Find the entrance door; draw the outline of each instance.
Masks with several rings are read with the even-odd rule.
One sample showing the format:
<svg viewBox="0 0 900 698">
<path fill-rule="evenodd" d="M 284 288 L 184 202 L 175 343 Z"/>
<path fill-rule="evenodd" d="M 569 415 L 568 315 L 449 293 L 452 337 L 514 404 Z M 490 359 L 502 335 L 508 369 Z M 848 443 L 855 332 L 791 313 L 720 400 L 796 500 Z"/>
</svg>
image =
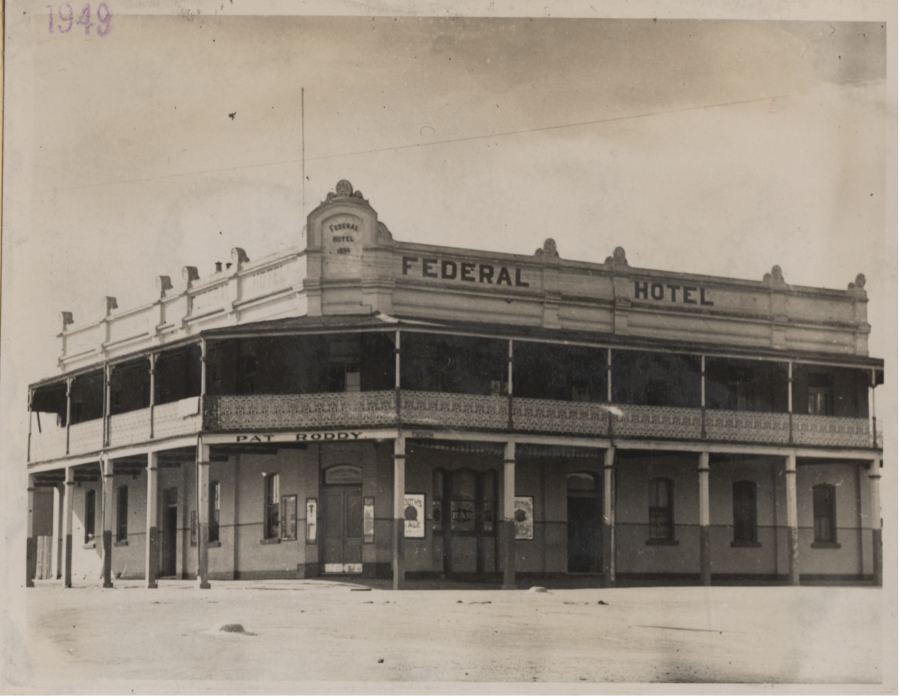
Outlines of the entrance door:
<svg viewBox="0 0 900 698">
<path fill-rule="evenodd" d="M 598 573 L 601 568 L 601 531 L 600 522 L 601 514 L 596 477 L 589 473 L 573 473 L 568 476 L 568 573 Z"/>
<path fill-rule="evenodd" d="M 161 562 L 159 570 L 159 577 L 174 577 L 177 573 L 177 543 L 178 521 L 177 488 L 172 488 L 165 491 L 163 501 L 161 542 Z"/>
<path fill-rule="evenodd" d="M 435 503 L 440 509 L 438 517 L 443 529 L 443 561 L 442 570 L 444 574 L 467 575 L 476 575 L 495 572 L 497 551 L 495 525 L 496 497 L 496 476 L 494 471 L 477 472 L 467 469 L 459 469 L 447 472 L 437 468 L 434 472 L 434 491 Z"/>
<path fill-rule="evenodd" d="M 333 573 L 362 574 L 362 526 L 363 522 L 362 489 L 360 485 L 348 485 L 346 486 L 325 486 L 324 491 L 325 517 L 324 544 L 324 570 L 326 574 Z"/>
</svg>

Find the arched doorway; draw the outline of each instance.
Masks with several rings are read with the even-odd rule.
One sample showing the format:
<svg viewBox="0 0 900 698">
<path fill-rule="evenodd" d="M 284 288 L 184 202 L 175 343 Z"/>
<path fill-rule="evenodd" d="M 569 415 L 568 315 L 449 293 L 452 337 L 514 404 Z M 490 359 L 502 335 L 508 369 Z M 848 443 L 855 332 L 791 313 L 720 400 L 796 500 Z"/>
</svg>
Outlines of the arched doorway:
<svg viewBox="0 0 900 698">
<path fill-rule="evenodd" d="M 363 507 L 362 496 L 362 471 L 360 467 L 351 465 L 335 465 L 325 470 L 323 476 L 324 521 L 323 542 L 323 554 L 324 574 L 362 574 Z"/>
<path fill-rule="evenodd" d="M 599 573 L 601 569 L 602 552 L 601 537 L 601 515 L 599 494 L 598 477 L 590 472 L 578 472 L 567 475 L 568 573 Z"/>
</svg>

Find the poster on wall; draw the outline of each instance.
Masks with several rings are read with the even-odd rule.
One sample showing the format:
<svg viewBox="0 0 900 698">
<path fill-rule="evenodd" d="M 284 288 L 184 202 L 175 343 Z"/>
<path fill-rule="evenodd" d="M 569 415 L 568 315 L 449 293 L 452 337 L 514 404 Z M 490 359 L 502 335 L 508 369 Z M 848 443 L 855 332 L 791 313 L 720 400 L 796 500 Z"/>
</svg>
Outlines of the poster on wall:
<svg viewBox="0 0 900 698">
<path fill-rule="evenodd" d="M 515 540 L 533 540 L 533 497 L 516 497 L 514 501 Z"/>
<path fill-rule="evenodd" d="M 306 522 L 306 542 L 309 544 L 315 544 L 317 539 L 317 500 L 314 498 L 309 498 L 306 502 L 306 508 L 305 512 Z"/>
<path fill-rule="evenodd" d="M 425 507 L 425 494 L 406 494 L 404 500 L 404 516 L 405 520 L 404 531 L 405 538 L 425 538 L 425 519 L 424 515 Z"/>
<path fill-rule="evenodd" d="M 374 543 L 375 524 L 374 521 L 374 497 L 365 497 L 363 507 L 363 542 L 367 544 Z"/>
</svg>

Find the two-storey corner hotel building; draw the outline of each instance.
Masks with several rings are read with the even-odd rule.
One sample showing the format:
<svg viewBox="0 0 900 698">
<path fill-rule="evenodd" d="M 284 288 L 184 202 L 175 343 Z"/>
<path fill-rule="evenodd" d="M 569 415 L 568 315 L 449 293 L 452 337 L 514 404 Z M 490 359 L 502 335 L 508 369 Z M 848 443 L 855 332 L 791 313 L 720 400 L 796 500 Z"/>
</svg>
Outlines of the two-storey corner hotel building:
<svg viewBox="0 0 900 698">
<path fill-rule="evenodd" d="M 208 277 L 186 266 L 180 280 L 158 277 L 158 297 L 138 308 L 120 311 L 113 297 L 104 299 L 104 316 L 81 324 L 62 313 L 60 373 L 30 386 L 28 582 L 54 577 L 67 586 L 85 580 L 144 578 L 149 588 L 166 578 L 227 579 L 345 575 L 393 578 L 395 588 L 414 578 L 494 580 L 508 588 L 550 579 L 560 583 L 609 584 L 648 580 L 788 582 L 844 579 L 882 583 L 879 483 L 882 447 L 875 416 L 875 387 L 883 383 L 883 361 L 868 357 L 865 279 L 861 274 L 843 290 L 791 286 L 777 266 L 756 281 L 633 268 L 620 247 L 602 264 L 562 259 L 552 239 L 532 254 L 514 255 L 396 241 L 360 193 L 344 180 L 308 217 L 305 245 L 253 261 L 239 248 Z"/>
</svg>

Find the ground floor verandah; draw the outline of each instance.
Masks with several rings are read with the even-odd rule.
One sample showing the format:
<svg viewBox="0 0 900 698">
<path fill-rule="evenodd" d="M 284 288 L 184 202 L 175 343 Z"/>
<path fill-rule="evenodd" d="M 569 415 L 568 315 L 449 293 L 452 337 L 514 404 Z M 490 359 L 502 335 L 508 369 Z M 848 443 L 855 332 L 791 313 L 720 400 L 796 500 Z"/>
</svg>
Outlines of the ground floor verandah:
<svg viewBox="0 0 900 698">
<path fill-rule="evenodd" d="M 881 582 L 879 460 L 837 450 L 814 455 L 674 449 L 670 443 L 616 444 L 557 439 L 504 442 L 505 434 L 385 433 L 344 432 L 340 437 L 252 441 L 233 435 L 203 435 L 197 447 L 183 444 L 150 452 L 104 453 L 96 460 L 60 465 L 32 473 L 28 579 L 55 579 L 67 586 L 84 583 L 114 584 L 116 579 L 143 579 L 150 588 L 164 579 L 196 579 L 201 587 L 216 579 L 330 578 L 392 581 L 392 586 L 477 583 L 511 588 L 538 584 L 563 588 L 641 584 L 820 583 Z"/>
</svg>

